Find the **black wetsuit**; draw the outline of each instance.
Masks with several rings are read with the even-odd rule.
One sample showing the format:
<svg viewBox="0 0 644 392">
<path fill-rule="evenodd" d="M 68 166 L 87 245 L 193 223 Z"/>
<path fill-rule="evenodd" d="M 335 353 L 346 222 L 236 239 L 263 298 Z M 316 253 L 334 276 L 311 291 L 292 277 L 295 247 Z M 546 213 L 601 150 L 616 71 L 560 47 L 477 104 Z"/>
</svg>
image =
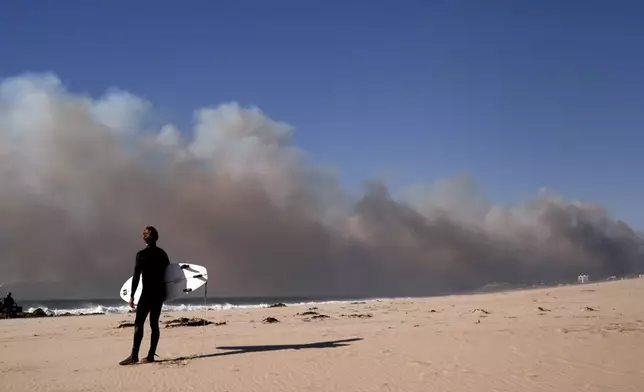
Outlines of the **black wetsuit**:
<svg viewBox="0 0 644 392">
<path fill-rule="evenodd" d="M 139 251 L 136 256 L 136 261 L 132 283 L 131 292 L 135 292 L 139 283 L 140 277 L 142 275 L 143 290 L 139 301 L 137 305 L 135 324 L 134 341 L 132 351 L 132 358 L 138 358 L 138 354 L 143 335 L 145 319 L 150 315 L 151 339 L 148 358 L 153 359 L 159 341 L 160 333 L 158 324 L 163 303 L 166 297 L 165 280 L 165 272 L 166 268 L 169 264 L 169 259 L 165 251 L 155 245 L 151 245 Z"/>
</svg>

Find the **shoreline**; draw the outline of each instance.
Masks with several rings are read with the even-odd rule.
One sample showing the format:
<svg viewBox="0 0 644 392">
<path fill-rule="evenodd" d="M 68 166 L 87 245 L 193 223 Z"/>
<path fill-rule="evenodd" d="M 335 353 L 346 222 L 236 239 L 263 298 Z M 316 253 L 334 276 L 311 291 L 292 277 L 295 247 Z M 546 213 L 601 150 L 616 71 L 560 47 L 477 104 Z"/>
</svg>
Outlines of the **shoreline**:
<svg viewBox="0 0 644 392">
<path fill-rule="evenodd" d="M 233 298 L 219 297 L 207 298 L 206 304 L 197 304 L 201 299 L 197 297 L 189 298 L 195 303 L 184 303 L 177 299 L 165 304 L 162 313 L 189 313 L 197 311 L 221 311 L 237 309 L 259 309 L 270 308 L 282 305 L 289 307 L 324 305 L 329 304 L 349 304 L 355 302 L 369 303 L 387 301 L 406 301 L 411 300 L 422 301 L 434 298 L 444 298 L 464 296 L 476 296 L 492 294 L 522 292 L 567 287 L 574 287 L 584 285 L 600 284 L 642 278 L 638 276 L 628 276 L 611 279 L 607 279 L 582 283 L 571 282 L 567 283 L 557 283 L 508 288 L 505 284 L 501 284 L 499 289 L 489 288 L 425 296 L 389 297 L 364 298 L 357 297 L 350 299 L 326 299 L 312 300 L 305 302 L 294 302 L 305 297 L 294 297 L 294 301 L 290 302 L 287 297 L 265 297 L 265 299 L 279 299 L 287 302 L 280 302 L 236 305 L 229 303 L 217 303 L 217 301 L 241 299 L 245 298 Z M 17 318 L 68 317 L 110 315 L 121 315 L 134 314 L 137 310 L 125 308 L 129 306 L 125 302 L 114 299 L 82 299 L 78 300 L 66 299 L 55 299 L 51 300 L 39 300 L 23 301 L 29 303 L 66 302 L 73 302 L 86 303 L 89 307 L 74 309 L 49 309 L 45 306 L 30 306 L 26 311 L 24 306 L 23 311 Z M 89 309 L 90 307 L 94 309 L 99 308 L 119 308 L 119 311 L 100 311 L 76 312 L 82 309 Z M 110 303 L 123 302 L 121 306 L 103 306 L 96 302 Z M 0 320 L 6 318 L 0 316 Z"/>
<path fill-rule="evenodd" d="M 280 302 L 267 304 L 216 307 L 212 304 L 202 305 L 195 305 L 198 309 L 179 310 L 172 308 L 162 310 L 162 314 L 170 315 L 174 314 L 181 315 L 209 312 L 223 313 L 232 312 L 250 312 L 254 311 L 327 306 L 338 306 L 343 307 L 351 305 L 362 305 L 416 303 L 421 304 L 433 301 L 451 301 L 458 302 L 463 299 L 471 299 L 512 295 L 513 294 L 547 293 L 553 290 L 567 290 L 594 291 L 599 287 L 630 281 L 640 281 L 644 286 L 644 278 L 630 277 L 610 280 L 594 281 L 583 283 L 559 284 L 551 286 L 528 287 L 515 289 L 492 291 L 480 291 L 465 293 L 459 293 L 431 296 L 405 297 L 387 297 L 367 299 L 337 300 L 285 303 Z M 15 317 L 7 320 L 49 318 L 47 319 L 66 318 L 73 318 L 81 316 L 133 316 L 137 313 L 135 308 L 123 313 L 104 313 L 100 312 L 88 313 L 65 313 L 40 316 Z M 25 314 L 34 313 L 33 312 L 22 312 Z"/>
</svg>

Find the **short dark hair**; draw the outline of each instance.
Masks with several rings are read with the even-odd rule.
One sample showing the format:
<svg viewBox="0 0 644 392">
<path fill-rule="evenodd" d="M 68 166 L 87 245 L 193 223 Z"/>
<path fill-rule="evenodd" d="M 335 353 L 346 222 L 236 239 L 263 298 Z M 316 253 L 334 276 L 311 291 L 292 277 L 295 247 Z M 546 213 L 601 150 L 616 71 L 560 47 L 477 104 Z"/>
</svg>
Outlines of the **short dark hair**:
<svg viewBox="0 0 644 392">
<path fill-rule="evenodd" d="M 159 237 L 159 235 L 157 229 L 153 226 L 147 226 L 145 229 L 150 231 L 150 236 L 151 240 L 155 242 L 158 241 Z"/>
</svg>

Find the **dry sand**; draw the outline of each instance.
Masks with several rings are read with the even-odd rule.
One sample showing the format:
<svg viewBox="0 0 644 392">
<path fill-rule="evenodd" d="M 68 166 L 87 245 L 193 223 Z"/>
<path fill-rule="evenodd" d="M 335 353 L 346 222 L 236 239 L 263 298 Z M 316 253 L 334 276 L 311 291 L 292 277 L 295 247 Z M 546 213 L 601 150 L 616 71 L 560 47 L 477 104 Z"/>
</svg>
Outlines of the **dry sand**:
<svg viewBox="0 0 644 392">
<path fill-rule="evenodd" d="M 129 354 L 133 328 L 116 328 L 121 321 L 132 320 L 132 315 L 95 316 L 0 320 L 0 391 L 241 391 L 328 391 L 339 392 L 362 391 L 562 391 L 644 391 L 644 279 L 628 280 L 517 292 L 347 304 L 321 305 L 316 311 L 330 317 L 305 321 L 306 316 L 296 315 L 309 309 L 301 307 L 163 314 L 162 323 L 176 317 L 202 317 L 227 324 L 218 326 L 162 328 L 158 363 L 119 367 L 118 362 Z M 150 335 L 147 325 L 141 354 L 146 354 Z M 271 315 L 280 321 L 267 325 L 262 320 Z M 369 314 L 373 317 L 345 317 L 351 314 Z"/>
</svg>

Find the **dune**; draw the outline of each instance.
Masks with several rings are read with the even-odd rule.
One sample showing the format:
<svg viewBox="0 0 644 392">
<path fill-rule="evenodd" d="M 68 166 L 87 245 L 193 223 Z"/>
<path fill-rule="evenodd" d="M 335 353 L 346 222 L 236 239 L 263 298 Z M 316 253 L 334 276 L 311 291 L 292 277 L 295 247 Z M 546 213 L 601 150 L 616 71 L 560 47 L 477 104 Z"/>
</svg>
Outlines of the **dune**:
<svg viewBox="0 0 644 392">
<path fill-rule="evenodd" d="M 5 392 L 48 391 L 280 391 L 454 391 L 640 391 L 644 381 L 644 278 L 521 291 L 320 305 L 314 309 L 294 306 L 247 310 L 227 310 L 169 314 L 161 318 L 161 338 L 156 363 L 119 367 L 118 362 L 129 354 L 133 330 L 126 324 L 133 321 L 133 314 L 0 320 L 0 384 Z M 166 323 L 183 317 L 196 322 L 167 328 Z M 147 324 L 141 355 L 147 352 L 150 333 Z"/>
</svg>

